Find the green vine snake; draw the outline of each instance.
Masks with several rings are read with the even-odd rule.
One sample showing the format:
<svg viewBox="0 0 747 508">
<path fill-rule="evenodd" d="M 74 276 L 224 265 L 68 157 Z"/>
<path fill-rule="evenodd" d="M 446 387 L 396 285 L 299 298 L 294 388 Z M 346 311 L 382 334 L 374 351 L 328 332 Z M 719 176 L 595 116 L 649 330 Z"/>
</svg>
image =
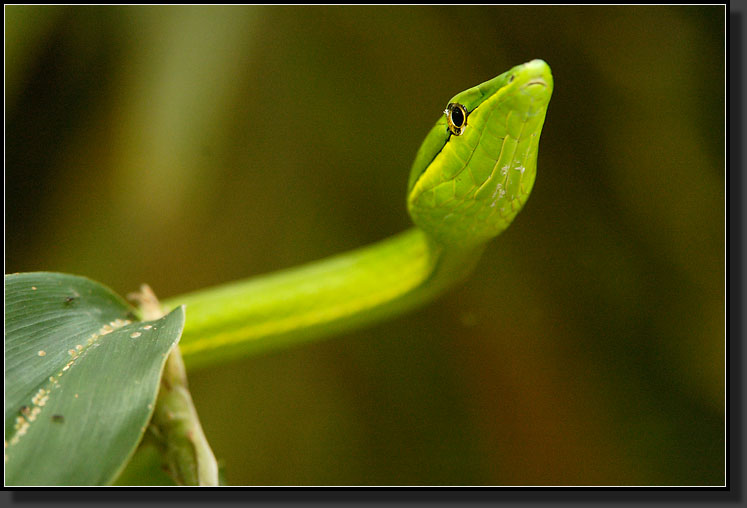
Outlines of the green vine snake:
<svg viewBox="0 0 747 508">
<path fill-rule="evenodd" d="M 186 365 L 193 368 L 256 351 L 343 332 L 406 311 L 435 297 L 446 288 L 470 274 L 488 241 L 506 229 L 526 202 L 535 181 L 539 139 L 554 84 L 549 66 L 543 60 L 532 60 L 453 97 L 418 151 L 409 176 L 407 206 L 415 227 L 372 245 L 302 266 L 169 299 L 163 306 L 186 305 L 186 325 L 179 345 Z"/>
</svg>

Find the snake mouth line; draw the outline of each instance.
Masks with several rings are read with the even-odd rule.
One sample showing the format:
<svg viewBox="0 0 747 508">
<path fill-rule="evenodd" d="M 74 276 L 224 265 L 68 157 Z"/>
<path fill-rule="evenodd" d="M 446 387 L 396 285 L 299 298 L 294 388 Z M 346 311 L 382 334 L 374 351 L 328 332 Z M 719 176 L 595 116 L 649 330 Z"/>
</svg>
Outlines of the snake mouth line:
<svg viewBox="0 0 747 508">
<path fill-rule="evenodd" d="M 525 89 L 527 87 L 538 85 L 543 87 L 547 87 L 547 83 L 544 80 L 540 79 L 536 79 L 534 80 L 529 81 L 524 85 Z"/>
</svg>

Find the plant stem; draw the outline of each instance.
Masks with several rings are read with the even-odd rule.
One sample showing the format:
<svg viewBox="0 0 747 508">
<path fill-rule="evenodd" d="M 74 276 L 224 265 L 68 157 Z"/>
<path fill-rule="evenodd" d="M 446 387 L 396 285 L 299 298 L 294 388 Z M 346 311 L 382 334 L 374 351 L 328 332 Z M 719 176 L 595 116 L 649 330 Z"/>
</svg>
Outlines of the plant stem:
<svg viewBox="0 0 747 508">
<path fill-rule="evenodd" d="M 202 429 L 188 386 L 186 372 L 180 351 L 177 344 L 172 350 L 165 364 L 154 411 L 150 424 L 150 430 L 162 455 L 164 467 L 179 485 L 217 486 L 219 483 L 217 462 Z M 159 319 L 163 314 L 160 304 L 152 291 L 147 285 L 143 285 L 140 292 L 130 297 L 139 301 L 144 320 Z"/>
</svg>

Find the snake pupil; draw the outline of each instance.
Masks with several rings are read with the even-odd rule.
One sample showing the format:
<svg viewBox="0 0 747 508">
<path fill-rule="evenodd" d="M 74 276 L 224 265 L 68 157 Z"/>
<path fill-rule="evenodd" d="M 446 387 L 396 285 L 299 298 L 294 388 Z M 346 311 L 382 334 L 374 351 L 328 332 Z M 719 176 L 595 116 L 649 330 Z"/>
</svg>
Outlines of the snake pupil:
<svg viewBox="0 0 747 508">
<path fill-rule="evenodd" d="M 462 127 L 464 122 L 464 116 L 460 108 L 453 108 L 451 114 L 451 119 L 453 124 L 457 127 Z"/>
</svg>

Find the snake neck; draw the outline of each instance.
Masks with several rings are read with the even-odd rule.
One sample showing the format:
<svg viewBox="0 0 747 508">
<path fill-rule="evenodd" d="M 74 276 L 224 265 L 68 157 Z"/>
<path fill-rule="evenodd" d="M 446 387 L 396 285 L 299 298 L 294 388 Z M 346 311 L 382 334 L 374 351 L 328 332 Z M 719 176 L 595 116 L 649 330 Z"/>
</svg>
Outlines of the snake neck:
<svg viewBox="0 0 747 508">
<path fill-rule="evenodd" d="M 191 368 L 209 365 L 217 361 L 324 336 L 330 336 L 399 314 L 422 304 L 469 274 L 482 253 L 483 246 L 464 249 L 440 246 L 420 229 L 413 228 L 404 232 L 369 246 L 299 267 L 187 295 L 164 303 L 168 307 L 185 304 L 187 320 L 180 347 L 186 365 Z"/>
</svg>

